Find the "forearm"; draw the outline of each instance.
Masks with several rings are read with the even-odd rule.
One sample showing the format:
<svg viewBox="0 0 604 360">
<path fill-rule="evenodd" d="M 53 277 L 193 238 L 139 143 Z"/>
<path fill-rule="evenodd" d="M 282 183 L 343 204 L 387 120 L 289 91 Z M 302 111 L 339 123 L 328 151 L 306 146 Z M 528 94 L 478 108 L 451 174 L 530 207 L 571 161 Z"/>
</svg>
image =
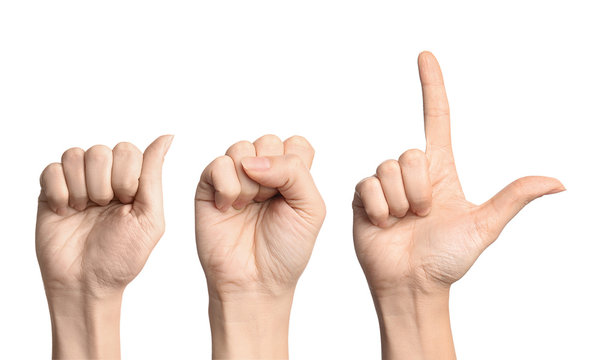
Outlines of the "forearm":
<svg viewBox="0 0 604 360">
<path fill-rule="evenodd" d="M 288 359 L 288 335 L 289 319 L 293 294 L 278 298 L 268 297 L 243 297 L 226 300 L 214 295 L 210 294 L 209 313 L 212 336 L 212 349 L 213 359 Z"/>
<path fill-rule="evenodd" d="M 445 360 L 456 359 L 450 324 L 448 303 L 449 299 L 449 294 L 448 290 L 435 295 L 422 294 L 412 291 L 406 291 L 379 297 L 374 294 L 374 300 L 380 325 L 383 359 L 392 359 Z"/>
<path fill-rule="evenodd" d="M 47 293 L 52 325 L 52 359 L 120 359 L 120 336 L 119 331 L 120 323 L 121 293 L 100 299 L 96 297 L 75 293 Z"/>
</svg>

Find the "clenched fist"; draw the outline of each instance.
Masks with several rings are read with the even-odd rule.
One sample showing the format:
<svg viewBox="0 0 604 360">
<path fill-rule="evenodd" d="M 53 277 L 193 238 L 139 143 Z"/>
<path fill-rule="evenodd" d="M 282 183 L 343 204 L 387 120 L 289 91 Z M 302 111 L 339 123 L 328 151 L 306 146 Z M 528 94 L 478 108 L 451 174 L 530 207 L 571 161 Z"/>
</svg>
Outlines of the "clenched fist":
<svg viewBox="0 0 604 360">
<path fill-rule="evenodd" d="M 164 224 L 161 177 L 163 160 L 172 140 L 172 136 L 162 136 L 153 142 L 143 153 L 130 143 L 120 143 L 112 149 L 100 145 L 94 146 L 86 151 L 78 148 L 69 149 L 63 155 L 61 163 L 53 163 L 46 167 L 41 176 L 41 192 L 39 199 L 36 233 L 36 250 L 53 320 L 54 357 L 72 356 L 76 357 L 99 356 L 119 357 L 119 331 L 117 335 L 117 350 L 115 346 L 115 315 L 119 324 L 119 306 L 124 288 L 142 269 L 152 250 L 164 232 Z M 108 327 L 100 324 L 109 320 L 113 323 Z M 78 336 L 88 338 L 80 342 L 76 341 Z M 70 335 L 71 342 L 61 343 Z"/>
<path fill-rule="evenodd" d="M 419 358 L 419 353 L 401 353 L 394 350 L 401 342 L 396 343 L 388 331 L 389 319 L 397 318 L 399 322 L 409 324 L 421 318 L 431 320 L 423 326 L 424 330 L 435 326 L 443 310 L 436 307 L 431 315 L 424 313 L 436 302 L 447 300 L 449 286 L 461 278 L 485 249 L 496 239 L 504 227 L 526 204 L 540 196 L 563 191 L 564 187 L 557 179 L 543 177 L 527 177 L 516 180 L 484 204 L 476 205 L 466 200 L 457 175 L 451 144 L 448 103 L 439 64 L 431 53 L 422 53 L 418 60 L 424 103 L 426 150 L 407 150 L 396 160 L 388 160 L 379 165 L 375 175 L 365 179 L 357 185 L 353 203 L 354 215 L 354 241 L 356 252 L 374 297 L 382 325 L 385 357 L 398 358 L 395 354 Z M 417 342 L 425 341 L 425 349 L 438 349 L 434 338 L 443 331 L 427 331 L 429 339 L 416 337 Z M 449 350 L 434 354 L 433 358 L 444 359 L 454 357 L 451 346 Z M 412 345 L 406 344 L 406 350 L 413 349 Z M 415 339 L 411 334 L 407 339 Z"/>
<path fill-rule="evenodd" d="M 315 151 L 304 138 L 295 136 L 283 141 L 272 135 L 266 135 L 252 143 L 245 141 L 236 143 L 227 150 L 226 155 L 217 158 L 203 171 L 195 196 L 197 246 L 200 260 L 206 275 L 210 297 L 210 316 L 213 338 L 213 355 L 218 358 L 287 358 L 287 327 L 292 298 L 297 281 L 309 260 L 317 236 L 325 216 L 325 206 L 309 172 Z"/>
</svg>

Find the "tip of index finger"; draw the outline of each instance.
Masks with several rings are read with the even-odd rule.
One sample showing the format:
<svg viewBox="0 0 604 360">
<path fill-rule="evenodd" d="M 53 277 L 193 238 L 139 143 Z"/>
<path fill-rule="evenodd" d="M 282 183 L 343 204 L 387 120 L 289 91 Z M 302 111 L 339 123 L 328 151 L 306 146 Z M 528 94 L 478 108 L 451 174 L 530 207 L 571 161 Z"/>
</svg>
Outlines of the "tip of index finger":
<svg viewBox="0 0 604 360">
<path fill-rule="evenodd" d="M 420 75 L 420 79 L 423 85 L 438 85 L 443 84 L 443 79 L 441 69 L 439 64 L 435 56 L 431 52 L 427 51 L 424 51 L 419 54 L 418 59 L 418 66 Z"/>
</svg>

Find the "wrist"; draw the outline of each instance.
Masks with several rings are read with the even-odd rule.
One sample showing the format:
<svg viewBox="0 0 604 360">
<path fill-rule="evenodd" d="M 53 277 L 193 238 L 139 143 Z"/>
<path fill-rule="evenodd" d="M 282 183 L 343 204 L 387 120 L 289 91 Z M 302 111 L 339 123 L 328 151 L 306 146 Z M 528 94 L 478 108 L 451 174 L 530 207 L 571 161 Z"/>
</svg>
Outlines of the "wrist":
<svg viewBox="0 0 604 360">
<path fill-rule="evenodd" d="M 288 333 L 290 312 L 293 299 L 293 290 L 279 295 L 255 294 L 231 294 L 227 297 L 210 293 L 209 302 L 209 314 L 212 337 L 212 348 L 213 358 L 226 359 L 251 358 L 276 359 L 288 359 Z"/>
<path fill-rule="evenodd" d="M 426 312 L 429 309 L 441 312 L 446 309 L 448 312 L 448 305 L 450 288 L 449 287 L 427 292 L 423 289 L 411 287 L 400 287 L 400 288 L 377 291 L 372 289 L 371 293 L 379 316 L 392 317 L 409 316 L 415 313 L 421 314 Z"/>
<path fill-rule="evenodd" d="M 120 358 L 120 339 L 119 332 L 122 295 L 121 291 L 113 294 L 100 297 L 87 294 L 80 291 L 47 291 L 47 296 L 51 318 L 53 346 L 53 358 Z"/>
<path fill-rule="evenodd" d="M 455 359 L 455 355 L 449 317 L 449 288 L 437 292 L 431 293 L 410 289 L 390 292 L 386 294 L 373 294 L 374 302 L 379 320 L 383 355 L 384 359 L 404 358 L 427 359 Z"/>
</svg>

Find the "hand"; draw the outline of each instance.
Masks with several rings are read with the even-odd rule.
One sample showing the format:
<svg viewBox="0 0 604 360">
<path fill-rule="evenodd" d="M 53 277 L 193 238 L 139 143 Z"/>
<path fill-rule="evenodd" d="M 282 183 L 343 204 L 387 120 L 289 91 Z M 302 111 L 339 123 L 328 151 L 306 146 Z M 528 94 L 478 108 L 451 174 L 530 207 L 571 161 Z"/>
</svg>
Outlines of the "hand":
<svg viewBox="0 0 604 360">
<path fill-rule="evenodd" d="M 123 289 L 140 272 L 152 250 L 164 232 L 161 174 L 163 160 L 172 140 L 172 136 L 162 136 L 153 142 L 143 154 L 132 144 L 120 143 L 113 150 L 101 145 L 94 146 L 85 152 L 78 148 L 69 149 L 63 155 L 61 163 L 53 163 L 46 167 L 41 176 L 41 193 L 39 199 L 36 233 L 36 249 L 53 322 L 53 357 L 119 357 L 119 310 Z M 118 335 L 106 329 L 104 322 L 109 322 Z M 75 339 L 88 337 L 79 342 Z"/>
<path fill-rule="evenodd" d="M 405 151 L 398 160 L 387 160 L 377 168 L 376 175 L 365 179 L 357 185 L 353 203 L 354 215 L 354 242 L 358 258 L 365 273 L 379 312 L 387 312 L 385 303 L 395 305 L 399 314 L 408 310 L 401 310 L 399 305 L 403 298 L 430 299 L 425 301 L 432 303 L 436 296 L 447 297 L 449 286 L 465 274 L 485 248 L 494 242 L 506 224 L 529 202 L 540 196 L 563 191 L 564 187 L 557 179 L 543 177 L 527 177 L 516 180 L 482 205 L 476 205 L 466 200 L 457 175 L 451 144 L 450 131 L 449 108 L 440 67 L 431 53 L 421 53 L 418 62 L 423 94 L 426 140 L 427 144 L 425 153 L 417 149 Z"/>
<path fill-rule="evenodd" d="M 215 357 L 243 357 L 248 358 L 287 357 L 287 328 L 292 298 L 297 281 L 309 260 L 314 244 L 325 215 L 325 206 L 309 172 L 314 154 L 312 147 L 304 138 L 295 136 L 283 142 L 276 136 L 266 135 L 252 143 L 244 141 L 238 142 L 228 149 L 225 156 L 218 157 L 203 171 L 196 194 L 196 231 L 198 254 L 206 275 L 210 297 L 210 316 L 213 338 L 213 353 Z M 239 344 L 226 344 L 225 338 L 230 337 Z M 260 327 L 267 331 L 257 331 Z"/>
</svg>

